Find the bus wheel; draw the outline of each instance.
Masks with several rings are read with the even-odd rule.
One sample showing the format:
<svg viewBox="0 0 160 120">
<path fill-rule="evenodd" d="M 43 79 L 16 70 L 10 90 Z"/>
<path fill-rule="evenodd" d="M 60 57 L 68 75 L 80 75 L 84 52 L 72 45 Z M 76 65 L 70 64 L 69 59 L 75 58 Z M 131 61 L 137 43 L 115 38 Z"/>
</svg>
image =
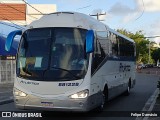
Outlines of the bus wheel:
<svg viewBox="0 0 160 120">
<path fill-rule="evenodd" d="M 125 90 L 124 95 L 127 96 L 131 93 L 130 92 L 131 84 L 130 79 L 128 85 L 126 92 Z"/>
<path fill-rule="evenodd" d="M 127 96 L 130 94 L 130 87 L 128 85 L 128 87 L 124 94 Z"/>
<path fill-rule="evenodd" d="M 98 106 L 97 111 L 102 112 L 104 110 L 104 106 L 105 107 L 108 100 L 108 90 L 106 86 L 102 94 L 102 100 L 100 106 Z"/>
<path fill-rule="evenodd" d="M 96 111 L 101 112 L 104 110 L 105 102 L 105 98 L 106 100 L 104 93 L 102 95 L 102 100 L 100 106 L 97 107 Z"/>
</svg>

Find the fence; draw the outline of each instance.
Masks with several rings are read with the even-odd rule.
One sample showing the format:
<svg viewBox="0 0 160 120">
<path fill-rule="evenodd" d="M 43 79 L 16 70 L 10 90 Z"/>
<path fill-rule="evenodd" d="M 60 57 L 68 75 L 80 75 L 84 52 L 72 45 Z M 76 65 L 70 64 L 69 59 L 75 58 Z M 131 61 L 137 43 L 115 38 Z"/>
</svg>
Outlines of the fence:
<svg viewBox="0 0 160 120">
<path fill-rule="evenodd" d="M 147 68 L 145 69 L 137 70 L 138 73 L 141 73 L 155 75 L 160 76 L 160 68 Z"/>
<path fill-rule="evenodd" d="M 0 84 L 7 83 L 13 83 L 15 78 L 16 72 L 15 73 L 16 69 L 15 66 L 16 68 L 16 61 L 14 60 L 0 60 Z"/>
</svg>

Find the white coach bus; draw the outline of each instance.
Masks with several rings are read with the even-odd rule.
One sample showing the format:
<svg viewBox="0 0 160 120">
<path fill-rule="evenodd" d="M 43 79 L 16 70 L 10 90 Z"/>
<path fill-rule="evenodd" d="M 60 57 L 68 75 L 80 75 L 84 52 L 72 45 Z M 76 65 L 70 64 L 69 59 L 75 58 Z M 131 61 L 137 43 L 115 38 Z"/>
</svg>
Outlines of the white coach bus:
<svg viewBox="0 0 160 120">
<path fill-rule="evenodd" d="M 103 110 L 105 103 L 114 97 L 123 93 L 129 94 L 131 88 L 133 88 L 135 84 L 135 44 L 133 40 L 111 29 L 106 25 L 87 15 L 75 12 L 58 12 L 46 15 L 27 26 L 25 30 L 21 31 L 20 30 L 11 32 L 7 37 L 6 46 L 6 50 L 9 51 L 13 40 L 16 35 L 22 35 L 19 46 L 17 55 L 16 76 L 14 83 L 14 100 L 17 108 L 22 109 L 34 109 L 60 111 L 89 111 L 95 108 L 99 110 Z"/>
</svg>

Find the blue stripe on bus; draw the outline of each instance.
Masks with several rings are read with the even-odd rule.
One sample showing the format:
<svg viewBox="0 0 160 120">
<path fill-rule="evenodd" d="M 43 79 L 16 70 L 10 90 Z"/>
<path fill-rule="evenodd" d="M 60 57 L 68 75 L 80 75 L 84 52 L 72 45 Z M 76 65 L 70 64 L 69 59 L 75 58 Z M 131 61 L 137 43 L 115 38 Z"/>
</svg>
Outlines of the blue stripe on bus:
<svg viewBox="0 0 160 120">
<path fill-rule="evenodd" d="M 118 57 L 111 57 L 105 58 L 105 59 L 113 61 L 135 61 L 136 59 L 136 57 L 126 57 L 120 56 Z"/>
</svg>

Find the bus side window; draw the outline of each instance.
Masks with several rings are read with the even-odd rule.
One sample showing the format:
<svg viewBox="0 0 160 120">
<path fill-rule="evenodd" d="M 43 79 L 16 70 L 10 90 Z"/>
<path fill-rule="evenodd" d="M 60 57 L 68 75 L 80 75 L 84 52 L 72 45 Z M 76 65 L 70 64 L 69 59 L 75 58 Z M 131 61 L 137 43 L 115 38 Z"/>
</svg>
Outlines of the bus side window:
<svg viewBox="0 0 160 120">
<path fill-rule="evenodd" d="M 105 31 L 100 31 L 96 32 L 95 49 L 95 50 L 92 57 L 93 57 L 92 64 L 92 73 L 94 73 L 96 69 L 100 66 L 102 62 L 106 57 L 109 53 L 109 50 L 107 46 L 108 42 L 107 44 L 107 32 Z"/>
<path fill-rule="evenodd" d="M 112 50 L 113 56 L 118 56 L 118 40 L 116 36 L 117 35 L 112 34 L 111 37 L 112 35 L 111 39 L 112 43 Z"/>
<path fill-rule="evenodd" d="M 118 37 L 113 33 L 109 31 L 108 33 L 109 47 L 109 55 L 113 57 L 117 57 L 119 54 L 119 42 L 118 44 L 119 40 Z"/>
<path fill-rule="evenodd" d="M 119 46 L 120 56 L 129 57 L 134 57 L 134 44 L 131 42 L 121 37 L 119 37 Z"/>
<path fill-rule="evenodd" d="M 97 43 L 97 39 L 94 41 L 96 41 L 95 44 L 95 50 L 92 56 L 92 68 L 91 72 L 93 75 L 94 72 L 97 68 L 99 66 L 101 57 L 100 48 L 99 44 Z"/>
</svg>

